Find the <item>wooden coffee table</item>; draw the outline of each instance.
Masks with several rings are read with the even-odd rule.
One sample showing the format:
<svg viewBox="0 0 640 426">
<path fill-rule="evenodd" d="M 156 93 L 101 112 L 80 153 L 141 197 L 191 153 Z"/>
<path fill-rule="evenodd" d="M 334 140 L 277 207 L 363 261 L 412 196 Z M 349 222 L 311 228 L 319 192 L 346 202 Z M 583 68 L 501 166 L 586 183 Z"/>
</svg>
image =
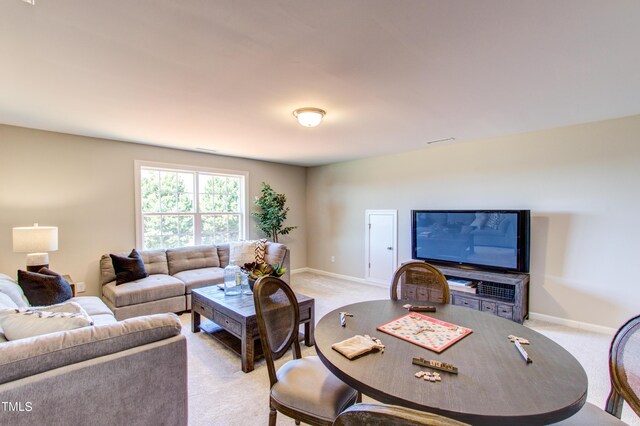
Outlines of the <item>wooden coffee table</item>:
<svg viewBox="0 0 640 426">
<path fill-rule="evenodd" d="M 242 371 L 246 373 L 254 370 L 254 361 L 256 354 L 256 340 L 260 340 L 253 297 L 252 295 L 225 296 L 224 292 L 216 285 L 192 289 L 192 332 L 196 333 L 201 330 L 201 315 L 218 325 L 223 331 L 209 334 L 241 356 Z M 304 342 L 306 346 L 314 346 L 314 315 L 315 303 L 314 299 L 301 294 L 296 294 L 300 310 L 300 321 L 304 326 Z M 238 349 L 238 339 L 240 344 Z"/>
</svg>

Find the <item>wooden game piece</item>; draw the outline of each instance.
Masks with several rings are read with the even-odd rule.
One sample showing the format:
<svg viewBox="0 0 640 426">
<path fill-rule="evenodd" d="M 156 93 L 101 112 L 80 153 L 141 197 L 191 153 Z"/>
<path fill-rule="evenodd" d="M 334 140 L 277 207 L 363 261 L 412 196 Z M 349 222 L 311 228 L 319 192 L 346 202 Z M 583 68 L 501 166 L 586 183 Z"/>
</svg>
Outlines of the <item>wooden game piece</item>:
<svg viewBox="0 0 640 426">
<path fill-rule="evenodd" d="M 346 327 L 346 317 L 353 317 L 353 314 L 346 312 L 341 312 L 339 313 L 340 317 L 340 322 L 342 327 Z"/>
<path fill-rule="evenodd" d="M 526 362 L 527 364 L 532 363 L 532 361 L 528 354 L 521 345 L 521 343 L 517 340 L 515 340 L 514 343 L 515 346 L 518 351 Z"/>
<path fill-rule="evenodd" d="M 412 312 L 436 312 L 436 308 L 435 306 L 427 305 L 416 305 L 407 304 L 403 305 L 403 308 L 407 309 Z"/>
<path fill-rule="evenodd" d="M 417 312 L 436 312 L 436 307 L 434 306 L 429 306 L 426 305 L 422 306 L 412 306 L 408 308 L 410 310 L 408 311 Z"/>
<path fill-rule="evenodd" d="M 413 357 L 412 362 L 413 364 L 435 369 L 447 372 L 454 374 L 458 374 L 458 368 L 452 364 L 440 361 L 434 360 L 427 360 L 421 357 L 417 358 Z"/>
<path fill-rule="evenodd" d="M 530 344 L 528 340 L 523 338 L 512 335 L 510 335 L 509 334 L 508 339 L 512 342 L 518 341 L 518 342 L 523 345 L 527 345 Z"/>
<path fill-rule="evenodd" d="M 383 354 L 385 347 L 384 343 L 383 345 L 380 339 L 373 337 L 372 337 L 367 334 L 364 335 L 365 338 L 370 340 L 375 343 L 375 344 L 374 348 L 380 350 L 381 354 L 382 352 Z"/>
<path fill-rule="evenodd" d="M 430 382 L 441 382 L 442 380 L 440 374 L 436 372 L 431 372 L 419 371 L 414 374 L 415 377 L 419 379 L 421 378 L 425 381 Z"/>
</svg>

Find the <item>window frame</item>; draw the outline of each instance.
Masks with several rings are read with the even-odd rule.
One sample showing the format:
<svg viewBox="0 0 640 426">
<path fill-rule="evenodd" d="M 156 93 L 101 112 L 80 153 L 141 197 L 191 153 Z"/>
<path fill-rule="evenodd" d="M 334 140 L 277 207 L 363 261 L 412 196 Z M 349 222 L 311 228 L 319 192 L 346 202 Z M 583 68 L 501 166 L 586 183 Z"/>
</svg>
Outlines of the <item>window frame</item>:
<svg viewBox="0 0 640 426">
<path fill-rule="evenodd" d="M 194 245 L 201 245 L 201 235 L 202 227 L 200 217 L 202 215 L 211 215 L 212 213 L 199 211 L 199 173 L 214 175 L 232 176 L 241 178 L 240 187 L 241 194 L 239 198 L 241 223 L 239 229 L 239 241 L 245 240 L 248 233 L 249 213 L 248 208 L 249 202 L 248 198 L 249 172 L 237 170 L 215 168 L 171 163 L 167 163 L 138 160 L 134 160 L 134 167 L 135 211 L 136 247 L 145 250 L 149 249 L 144 247 L 143 226 L 142 197 L 141 188 L 141 172 L 143 168 L 152 168 L 172 172 L 187 172 L 194 173 L 194 201 L 195 211 L 192 213 L 181 213 L 181 214 L 194 216 Z"/>
</svg>

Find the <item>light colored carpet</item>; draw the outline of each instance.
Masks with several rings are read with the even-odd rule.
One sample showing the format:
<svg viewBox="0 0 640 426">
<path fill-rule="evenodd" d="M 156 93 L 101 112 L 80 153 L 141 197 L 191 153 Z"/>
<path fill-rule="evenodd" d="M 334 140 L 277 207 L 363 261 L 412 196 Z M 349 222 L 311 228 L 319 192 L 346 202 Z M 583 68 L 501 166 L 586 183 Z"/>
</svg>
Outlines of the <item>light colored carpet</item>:
<svg viewBox="0 0 640 426">
<path fill-rule="evenodd" d="M 241 371 L 239 357 L 205 333 L 192 333 L 190 327 L 190 314 L 184 314 L 180 317 L 183 324 L 183 331 L 188 341 L 189 385 L 189 424 L 194 426 L 205 425 L 245 426 L 256 425 L 266 425 L 268 421 L 268 376 L 264 360 L 257 360 L 255 371 L 246 374 Z M 532 320 L 524 324 L 557 342 L 574 355 L 583 366 L 589 378 L 588 401 L 603 408 L 609 391 L 608 351 L 612 336 Z M 292 286 L 294 290 L 316 299 L 316 322 L 328 312 L 343 305 L 362 301 L 388 298 L 388 289 L 309 273 L 292 275 Z M 630 425 L 640 425 L 640 420 L 626 404 L 621 418 Z M 278 425 L 294 425 L 294 421 L 278 413 Z M 303 356 L 315 354 L 314 349 L 302 345 Z M 276 368 L 291 357 L 286 356 L 277 363 Z"/>
</svg>

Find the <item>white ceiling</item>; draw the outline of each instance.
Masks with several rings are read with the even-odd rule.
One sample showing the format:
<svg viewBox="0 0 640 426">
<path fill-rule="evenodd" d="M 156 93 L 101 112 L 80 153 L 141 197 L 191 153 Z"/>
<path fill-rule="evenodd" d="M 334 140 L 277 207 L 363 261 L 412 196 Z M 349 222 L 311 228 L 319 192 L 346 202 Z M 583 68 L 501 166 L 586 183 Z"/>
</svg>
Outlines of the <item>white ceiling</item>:
<svg viewBox="0 0 640 426">
<path fill-rule="evenodd" d="M 304 165 L 315 165 L 424 148 L 430 140 L 455 137 L 457 142 L 492 137 L 640 113 L 640 0 L 326 0 L 322 1 L 292 0 L 36 0 L 35 7 L 18 0 L 0 1 L 0 123 L 126 141 L 193 149 L 208 148 L 222 154 Z M 296 123 L 291 111 L 304 105 L 326 109 L 325 121 L 317 128 L 305 128 Z"/>
</svg>

